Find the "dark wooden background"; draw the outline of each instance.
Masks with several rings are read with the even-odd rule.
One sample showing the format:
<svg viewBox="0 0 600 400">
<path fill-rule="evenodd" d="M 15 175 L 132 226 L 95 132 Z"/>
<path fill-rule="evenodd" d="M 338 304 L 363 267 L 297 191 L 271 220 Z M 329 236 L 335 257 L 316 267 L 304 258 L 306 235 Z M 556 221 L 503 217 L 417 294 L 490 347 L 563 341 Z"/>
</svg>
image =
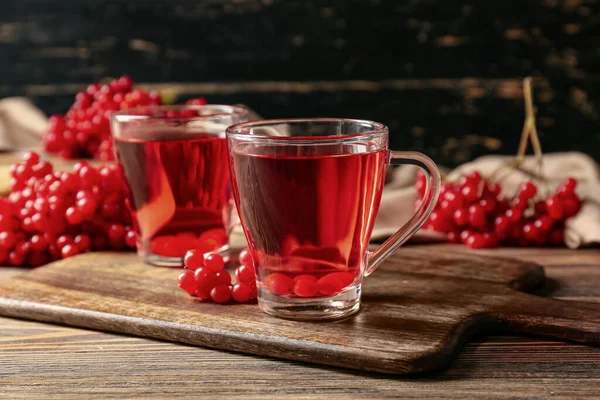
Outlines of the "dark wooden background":
<svg viewBox="0 0 600 400">
<path fill-rule="evenodd" d="M 0 4 L 0 97 L 25 94 L 47 113 L 65 112 L 75 93 L 89 82 L 126 73 L 142 84 L 175 88 L 182 97 L 204 95 L 213 103 L 246 103 L 267 117 L 306 116 L 338 116 L 375 119 L 391 126 L 393 149 L 414 149 L 426 152 L 439 162 L 452 165 L 485 153 L 514 153 L 523 119 L 521 80 L 526 75 L 535 75 L 535 97 L 539 110 L 539 124 L 545 151 L 582 150 L 600 160 L 599 112 L 600 88 L 600 0 L 333 0 L 327 1 L 299 0 L 2 0 Z"/>
</svg>

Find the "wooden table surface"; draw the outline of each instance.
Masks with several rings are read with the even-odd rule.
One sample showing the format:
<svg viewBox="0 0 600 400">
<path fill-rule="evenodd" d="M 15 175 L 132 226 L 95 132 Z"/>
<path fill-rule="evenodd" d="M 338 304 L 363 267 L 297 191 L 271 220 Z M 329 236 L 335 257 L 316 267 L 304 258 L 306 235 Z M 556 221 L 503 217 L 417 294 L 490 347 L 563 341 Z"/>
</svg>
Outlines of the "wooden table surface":
<svg viewBox="0 0 600 400">
<path fill-rule="evenodd" d="M 542 339 L 515 337 L 500 333 L 496 336 L 476 339 L 467 345 L 449 369 L 425 376 L 396 377 L 314 366 L 144 339 L 18 320 L 0 318 L 0 398 L 35 398 L 46 397 L 66 399 L 98 398 L 230 398 L 236 396 L 247 398 L 458 398 L 600 398 L 600 349 Z M 484 252 L 536 261 L 545 266 L 549 280 L 547 285 L 539 290 L 540 294 L 566 299 L 600 302 L 600 250 L 594 249 L 575 251 L 556 249 L 498 249 Z M 0 279 L 22 271 L 14 268 L 0 268 Z M 443 251 L 448 245 L 431 246 L 432 251 Z"/>
</svg>

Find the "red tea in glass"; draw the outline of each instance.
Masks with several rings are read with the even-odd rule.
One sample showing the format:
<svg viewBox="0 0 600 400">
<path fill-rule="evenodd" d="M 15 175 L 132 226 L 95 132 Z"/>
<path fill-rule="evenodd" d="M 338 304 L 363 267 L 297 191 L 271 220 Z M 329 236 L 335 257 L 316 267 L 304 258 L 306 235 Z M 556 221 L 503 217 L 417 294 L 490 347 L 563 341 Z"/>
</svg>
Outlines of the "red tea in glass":
<svg viewBox="0 0 600 400">
<path fill-rule="evenodd" d="M 385 176 L 387 150 L 333 155 L 326 154 L 332 151 L 331 146 L 315 147 L 313 154 L 298 156 L 291 148 L 276 146 L 257 147 L 240 145 L 232 154 L 234 168 L 240 201 L 248 227 L 248 231 L 259 258 L 259 263 L 266 266 L 259 271 L 261 281 L 274 280 L 271 290 L 277 292 L 277 288 L 287 282 L 290 287 L 292 281 L 308 280 L 299 294 L 285 289 L 280 293 L 292 297 L 311 297 L 332 295 L 340 292 L 362 274 L 363 258 L 378 208 Z M 308 281 L 314 281 L 312 286 Z"/>
<path fill-rule="evenodd" d="M 128 190 L 128 205 L 131 210 L 134 228 L 138 236 L 138 253 L 150 264 L 169 266 L 181 266 L 183 254 L 190 248 L 202 248 L 206 251 L 226 251 L 228 242 L 223 213 L 228 200 L 229 175 L 225 134 L 225 128 L 233 123 L 245 120 L 245 110 L 239 107 L 209 105 L 205 106 L 153 107 L 123 111 L 113 116 L 112 127 L 115 152 Z"/>
<path fill-rule="evenodd" d="M 435 203 L 439 178 L 435 164 L 419 153 L 390 152 L 387 147 L 388 139 L 386 127 L 376 122 L 336 119 L 260 121 L 240 124 L 227 129 L 233 190 L 240 217 L 256 268 L 259 304 L 264 311 L 277 316 L 300 319 L 326 319 L 343 317 L 358 310 L 362 280 L 423 224 Z M 391 157 L 395 161 L 415 164 L 424 168 L 430 178 L 424 204 L 415 217 L 392 238 L 373 253 L 368 252 L 368 245 L 383 190 L 386 169 Z"/>
</svg>

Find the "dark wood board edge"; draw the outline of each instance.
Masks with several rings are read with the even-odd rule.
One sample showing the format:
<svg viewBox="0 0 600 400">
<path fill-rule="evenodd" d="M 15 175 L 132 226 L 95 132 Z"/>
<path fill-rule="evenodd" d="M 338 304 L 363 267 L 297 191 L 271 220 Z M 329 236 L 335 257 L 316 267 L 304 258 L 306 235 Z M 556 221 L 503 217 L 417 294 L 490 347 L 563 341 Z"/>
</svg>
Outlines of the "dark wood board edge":
<svg viewBox="0 0 600 400">
<path fill-rule="evenodd" d="M 471 258 L 474 256 L 480 256 L 486 259 L 500 261 L 508 263 L 518 263 L 521 271 L 521 275 L 510 282 L 506 282 L 507 285 L 515 290 L 529 292 L 536 289 L 546 281 L 546 276 L 544 267 L 539 263 L 529 260 L 525 260 L 518 257 L 511 257 L 507 255 L 492 255 L 488 253 L 483 253 L 479 250 L 466 249 L 462 246 L 447 243 L 440 245 L 435 245 L 435 251 L 442 251 L 440 252 L 450 251 L 461 258 Z M 428 254 L 426 248 L 432 246 L 415 243 L 408 243 L 401 248 L 404 249 L 410 249 L 417 252 L 416 255 L 420 253 L 424 255 Z M 422 276 L 423 275 L 430 275 L 429 271 L 422 273 L 418 271 L 406 271 L 403 273 Z M 472 278 L 495 284 L 499 283 L 497 281 L 479 278 Z M 455 279 L 459 280 L 464 278 L 460 277 L 448 276 L 447 279 Z M 370 246 L 371 251 L 377 247 Z M 388 259 L 384 265 L 390 262 Z"/>
<path fill-rule="evenodd" d="M 390 357 L 391 353 L 380 354 L 373 358 L 363 352 L 347 352 L 343 346 L 325 345 L 306 341 L 209 328 L 172 322 L 168 322 L 94 311 L 82 310 L 65 307 L 4 298 L 0 298 L 0 316 L 29 320 L 144 337 L 222 350 L 337 367 L 398 375 L 413 374 L 441 369 L 448 365 L 454 356 L 474 332 L 481 333 L 485 327 L 480 325 L 481 317 L 470 318 L 457 325 L 456 329 L 450 333 L 441 347 L 414 359 L 398 359 Z M 325 359 L 317 362 L 312 358 L 315 351 L 329 356 Z M 382 369 L 380 359 L 386 359 L 387 365 Z"/>
<path fill-rule="evenodd" d="M 542 297 L 520 292 L 515 292 L 512 301 L 488 313 L 487 317 L 493 322 L 508 328 L 514 333 L 537 337 L 554 338 L 560 340 L 581 343 L 593 346 L 600 346 L 600 304 L 592 302 L 586 302 L 571 300 L 564 300 Z"/>
<path fill-rule="evenodd" d="M 536 263 L 528 262 L 530 269 L 526 274 L 510 283 L 510 287 L 518 291 L 530 292 L 538 288 L 546 282 L 546 275 L 544 267 Z M 512 260 L 508 258 L 501 257 L 506 260 Z"/>
</svg>

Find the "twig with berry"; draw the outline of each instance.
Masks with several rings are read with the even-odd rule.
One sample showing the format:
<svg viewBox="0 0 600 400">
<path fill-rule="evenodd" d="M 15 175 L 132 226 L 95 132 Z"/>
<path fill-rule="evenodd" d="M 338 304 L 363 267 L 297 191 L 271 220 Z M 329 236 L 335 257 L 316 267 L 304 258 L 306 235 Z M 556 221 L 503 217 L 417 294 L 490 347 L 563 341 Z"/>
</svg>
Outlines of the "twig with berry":
<svg viewBox="0 0 600 400">
<path fill-rule="evenodd" d="M 0 265 L 7 263 L 13 266 L 39 266 L 58 259 L 70 257 L 77 254 L 93 250 L 109 250 L 133 249 L 136 245 L 136 236 L 132 229 L 130 213 L 125 207 L 125 188 L 120 177 L 120 171 L 116 165 L 94 167 L 83 161 L 76 163 L 71 172 L 55 171 L 51 163 L 41 160 L 39 154 L 28 151 L 21 162 L 10 166 L 11 182 L 11 194 L 6 198 L 0 198 Z"/>
<path fill-rule="evenodd" d="M 10 165 L 11 191 L 8 197 L 0 198 L 0 265 L 37 267 L 52 261 L 90 251 L 113 250 L 132 250 L 136 248 L 137 235 L 133 228 L 125 184 L 121 176 L 122 172 L 116 164 L 95 167 L 83 160 L 76 163 L 71 172 L 54 170 L 52 163 L 42 160 L 36 152 L 26 152 L 22 162 Z M 196 248 L 203 252 L 209 252 L 221 247 L 226 240 L 224 229 L 216 228 L 204 232 L 198 236 L 190 233 L 182 233 L 174 236 L 164 235 L 154 237 L 151 243 L 153 252 L 167 256 L 182 257 L 189 248 Z"/>
<path fill-rule="evenodd" d="M 577 181 L 570 176 L 551 196 L 545 176 L 542 149 L 536 127 L 534 107 L 532 97 L 531 78 L 524 78 L 524 94 L 526 114 L 518 150 L 515 159 L 497 170 L 486 179 L 477 171 L 461 176 L 457 182 L 445 181 L 442 185 L 439 198 L 435 208 L 424 228 L 447 234 L 449 242 L 466 244 L 473 248 L 489 248 L 503 245 L 536 246 L 545 245 L 564 245 L 564 231 L 565 221 L 578 213 L 581 207 L 581 201 L 576 192 Z M 512 196 L 502 195 L 501 182 L 514 170 L 520 170 L 530 176 L 533 180 L 523 182 Z M 530 142 L 535 154 L 537 171 L 529 171 L 523 167 L 526 151 Z M 423 197 L 426 181 L 424 174 L 417 174 L 416 189 Z M 543 194 L 537 189 L 540 182 L 544 186 Z"/>
<path fill-rule="evenodd" d="M 74 102 L 65 115 L 52 115 L 49 120 L 49 128 L 42 134 L 43 146 L 45 151 L 51 154 L 56 154 L 65 159 L 90 158 L 107 161 L 113 160 L 114 156 L 110 131 L 110 114 L 116 111 L 125 110 L 137 107 L 163 105 L 164 101 L 160 93 L 154 90 L 146 91 L 139 88 L 134 88 L 132 79 L 126 75 L 116 79 L 111 80 L 104 84 L 95 83 L 88 86 L 86 90 L 77 93 Z M 199 97 L 187 100 L 186 105 L 207 105 L 205 98 Z"/>
</svg>

